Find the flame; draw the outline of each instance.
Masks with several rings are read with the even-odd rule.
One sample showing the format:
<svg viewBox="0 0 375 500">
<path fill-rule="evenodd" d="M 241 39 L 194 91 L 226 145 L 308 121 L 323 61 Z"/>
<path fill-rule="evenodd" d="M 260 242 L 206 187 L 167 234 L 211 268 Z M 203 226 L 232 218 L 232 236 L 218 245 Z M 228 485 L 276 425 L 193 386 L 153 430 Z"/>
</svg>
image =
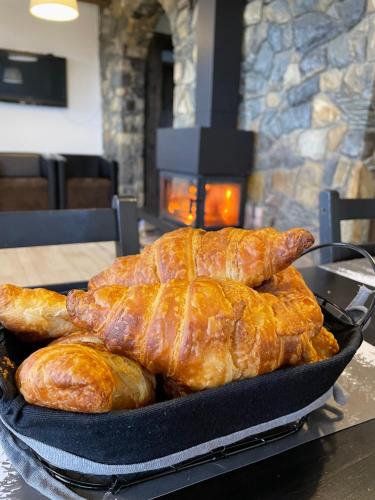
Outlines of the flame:
<svg viewBox="0 0 375 500">
<path fill-rule="evenodd" d="M 205 190 L 204 215 L 204 225 L 207 227 L 216 227 L 238 225 L 239 221 L 241 188 L 240 190 L 240 184 L 232 183 L 205 183 Z M 171 179 L 165 179 L 165 209 L 169 216 L 187 225 L 193 225 L 196 219 L 197 203 L 197 185 L 188 179 L 179 178 L 177 176 Z"/>
<path fill-rule="evenodd" d="M 228 184 L 224 183 L 213 183 L 209 184 L 206 184 L 206 196 L 204 210 L 204 225 L 207 227 L 214 227 L 238 225 L 239 221 L 240 203 L 240 185 L 233 183 Z"/>
<path fill-rule="evenodd" d="M 165 203 L 166 211 L 171 217 L 184 223 L 187 225 L 193 225 L 196 218 L 196 208 L 197 186 L 189 180 L 177 177 L 165 180 Z"/>
</svg>

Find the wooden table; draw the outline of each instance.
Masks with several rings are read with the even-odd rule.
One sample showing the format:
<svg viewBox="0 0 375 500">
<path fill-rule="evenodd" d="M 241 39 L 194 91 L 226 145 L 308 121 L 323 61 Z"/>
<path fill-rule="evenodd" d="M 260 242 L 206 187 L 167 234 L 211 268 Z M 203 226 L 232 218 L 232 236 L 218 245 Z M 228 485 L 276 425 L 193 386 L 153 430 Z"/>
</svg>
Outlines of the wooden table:
<svg viewBox="0 0 375 500">
<path fill-rule="evenodd" d="M 10 283 L 22 286 L 32 286 L 52 284 L 65 282 L 88 281 L 91 277 L 110 265 L 115 258 L 115 242 L 102 242 L 98 243 L 77 244 L 9 249 L 0 249 L 0 283 Z"/>
<path fill-rule="evenodd" d="M 218 460 L 212 468 L 213 473 L 203 476 L 201 466 L 169 479 L 173 484 L 168 484 L 168 478 L 151 481 L 142 489 L 120 491 L 116 498 L 136 499 L 165 496 L 178 499 L 221 498 L 279 499 L 360 500 L 375 499 L 375 418 L 366 422 L 288 450 L 254 464 L 249 463 L 238 454 L 234 466 L 228 459 Z M 89 244 L 81 254 L 77 245 L 71 245 L 52 250 L 50 256 L 38 249 L 22 249 L 1 255 L 0 282 L 9 281 L 27 285 L 85 280 L 111 263 L 114 257 L 114 247 L 109 244 Z M 304 270 L 305 278 L 313 289 L 323 295 L 333 297 L 343 305 L 349 303 L 358 288 L 356 283 L 326 270 L 313 268 Z M 0 498 L 36 500 L 41 497 L 38 493 L 26 485 L 0 450 Z M 97 493 L 80 490 L 79 494 L 84 498 L 96 499 L 103 498 L 104 492 Z M 365 333 L 365 338 L 375 346 L 375 328 L 373 324 Z"/>
</svg>

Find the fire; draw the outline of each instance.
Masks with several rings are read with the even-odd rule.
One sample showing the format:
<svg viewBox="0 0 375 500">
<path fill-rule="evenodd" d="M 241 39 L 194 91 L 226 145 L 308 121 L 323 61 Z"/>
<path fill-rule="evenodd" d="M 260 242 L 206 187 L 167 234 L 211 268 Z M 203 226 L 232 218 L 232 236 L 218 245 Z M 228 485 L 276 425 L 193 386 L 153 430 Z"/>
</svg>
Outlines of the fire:
<svg viewBox="0 0 375 500">
<path fill-rule="evenodd" d="M 204 227 L 216 227 L 238 225 L 240 212 L 240 185 L 235 183 L 205 183 L 204 220 Z M 165 195 L 165 209 L 169 216 L 187 225 L 194 225 L 196 220 L 197 202 L 197 187 L 195 183 L 188 179 L 176 177 L 169 179 L 165 179 L 164 189 Z"/>
<path fill-rule="evenodd" d="M 165 180 L 165 198 L 167 213 L 173 218 L 182 222 L 187 225 L 193 225 L 196 218 L 196 208 L 197 186 L 186 179 L 175 177 L 176 178 Z"/>
<path fill-rule="evenodd" d="M 211 184 L 206 184 L 206 195 L 204 211 L 204 226 L 209 227 L 231 226 L 239 224 L 240 202 L 240 185 L 232 183 L 230 184 L 213 183 Z"/>
</svg>

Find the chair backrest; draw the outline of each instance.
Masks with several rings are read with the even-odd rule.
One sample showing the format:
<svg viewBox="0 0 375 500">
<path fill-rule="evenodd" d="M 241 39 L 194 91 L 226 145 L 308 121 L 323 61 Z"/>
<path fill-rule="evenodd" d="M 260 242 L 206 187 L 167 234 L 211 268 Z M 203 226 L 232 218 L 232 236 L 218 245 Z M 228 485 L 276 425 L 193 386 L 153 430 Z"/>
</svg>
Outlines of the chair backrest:
<svg viewBox="0 0 375 500">
<path fill-rule="evenodd" d="M 48 205 L 50 209 L 54 209 L 58 208 L 57 199 L 57 184 L 56 165 L 53 160 L 43 155 L 32 153 L 0 153 L 0 177 L 44 177 L 48 179 Z M 27 192 L 21 195 L 27 196 Z"/>
<path fill-rule="evenodd" d="M 117 194 L 118 164 L 114 161 L 110 161 L 100 156 L 90 155 L 57 155 L 58 182 L 59 202 L 59 208 L 63 209 L 67 208 L 68 203 L 67 186 L 67 179 L 76 177 L 102 178 L 106 178 L 110 180 L 110 189 L 109 196 L 112 197 Z"/>
<path fill-rule="evenodd" d="M 117 163 L 108 160 L 100 156 L 94 155 L 64 155 L 66 154 L 57 156 L 62 164 L 65 166 L 65 175 L 68 177 L 108 177 L 109 179 L 111 173 L 109 167 Z"/>
<path fill-rule="evenodd" d="M 320 220 L 320 243 L 341 242 L 341 229 L 340 222 L 344 220 L 375 219 L 375 199 L 342 199 L 337 191 L 329 190 L 325 190 L 320 193 L 320 212 L 319 216 Z M 350 251 L 334 248 L 321 249 L 321 262 L 326 263 L 358 257 L 358 254 Z M 375 243 L 371 244 L 362 244 L 361 246 L 370 252 L 371 254 L 375 254 Z"/>
<path fill-rule="evenodd" d="M 76 243 L 83 243 L 105 241 L 116 241 L 116 253 L 119 256 L 139 253 L 138 218 L 136 201 L 132 199 L 122 199 L 115 196 L 113 200 L 112 208 L 104 209 L 60 210 L 54 210 L 23 212 L 0 212 L 0 248 L 15 248 L 19 247 L 53 245 Z"/>
<path fill-rule="evenodd" d="M 40 155 L 36 154 L 12 153 L 0 153 L 0 176 L 5 177 L 13 177 L 17 176 L 22 177 L 37 177 L 42 175 L 41 168 Z"/>
</svg>

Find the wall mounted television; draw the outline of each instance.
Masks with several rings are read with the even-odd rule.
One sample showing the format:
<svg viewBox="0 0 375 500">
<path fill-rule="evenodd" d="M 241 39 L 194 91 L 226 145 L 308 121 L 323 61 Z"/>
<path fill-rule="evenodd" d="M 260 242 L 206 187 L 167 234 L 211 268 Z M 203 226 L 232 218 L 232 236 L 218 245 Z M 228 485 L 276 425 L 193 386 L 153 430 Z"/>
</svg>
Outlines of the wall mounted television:
<svg viewBox="0 0 375 500">
<path fill-rule="evenodd" d="M 49 55 L 0 49 L 0 101 L 14 102 L 28 104 L 63 107 L 67 107 L 66 64 L 66 59 Z"/>
</svg>

